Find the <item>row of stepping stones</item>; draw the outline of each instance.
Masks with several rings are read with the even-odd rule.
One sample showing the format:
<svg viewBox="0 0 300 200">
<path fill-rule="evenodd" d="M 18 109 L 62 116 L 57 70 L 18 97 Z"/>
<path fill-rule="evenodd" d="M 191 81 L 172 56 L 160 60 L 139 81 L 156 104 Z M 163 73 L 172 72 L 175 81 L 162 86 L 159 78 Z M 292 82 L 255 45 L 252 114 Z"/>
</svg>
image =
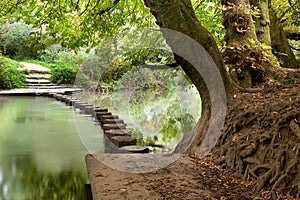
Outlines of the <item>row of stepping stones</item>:
<svg viewBox="0 0 300 200">
<path fill-rule="evenodd" d="M 133 138 L 130 130 L 126 130 L 126 125 L 124 120 L 120 119 L 119 116 L 114 115 L 105 108 L 95 107 L 94 105 L 84 102 L 73 97 L 68 95 L 64 95 L 55 93 L 50 93 L 49 96 L 55 98 L 55 99 L 66 103 L 66 105 L 71 106 L 76 109 L 80 109 L 80 113 L 84 114 L 91 115 L 95 121 L 99 122 L 100 125 L 103 130 L 106 142 L 113 151 L 108 153 L 149 153 L 149 147 L 137 146 L 136 143 L 136 138 Z"/>
</svg>

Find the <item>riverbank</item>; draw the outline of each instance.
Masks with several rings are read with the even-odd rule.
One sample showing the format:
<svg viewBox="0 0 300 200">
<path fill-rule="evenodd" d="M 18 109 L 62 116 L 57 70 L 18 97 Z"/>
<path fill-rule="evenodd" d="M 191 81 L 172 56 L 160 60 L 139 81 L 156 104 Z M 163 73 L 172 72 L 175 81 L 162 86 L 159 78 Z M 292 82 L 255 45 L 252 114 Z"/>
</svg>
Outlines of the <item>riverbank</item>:
<svg viewBox="0 0 300 200">
<path fill-rule="evenodd" d="M 90 156 L 86 158 L 93 169 L 89 172 L 90 179 L 95 181 L 96 199 L 168 199 L 172 200 L 191 199 L 223 199 L 258 199 L 265 200 L 272 199 L 297 200 L 297 189 L 294 185 L 299 184 L 299 164 L 298 138 L 299 128 L 299 107 L 300 87 L 299 80 L 295 80 L 292 84 L 273 84 L 265 85 L 263 90 L 236 93 L 233 104 L 228 107 L 228 115 L 221 138 L 210 156 L 200 159 L 193 155 L 185 155 L 167 167 L 148 173 L 135 174 L 122 172 L 109 168 Z M 277 170 L 284 177 L 292 177 L 286 180 L 280 179 L 282 186 L 275 185 L 266 178 L 272 171 Z M 266 157 L 268 151 L 274 151 L 273 157 Z M 235 167 L 243 164 L 246 169 Z M 263 180 L 264 186 L 260 187 Z M 285 160 L 280 162 L 279 158 Z M 260 156 L 265 156 L 263 160 Z M 259 146 L 263 147 L 253 149 Z"/>
</svg>

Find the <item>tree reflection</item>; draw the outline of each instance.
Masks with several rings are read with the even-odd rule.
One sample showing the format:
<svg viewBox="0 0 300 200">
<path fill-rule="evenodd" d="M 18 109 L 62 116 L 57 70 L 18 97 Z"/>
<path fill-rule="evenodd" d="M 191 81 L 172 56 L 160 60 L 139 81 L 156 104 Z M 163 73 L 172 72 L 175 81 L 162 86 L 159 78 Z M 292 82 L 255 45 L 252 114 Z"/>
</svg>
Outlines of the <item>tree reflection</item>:
<svg viewBox="0 0 300 200">
<path fill-rule="evenodd" d="M 44 200 L 42 199 L 49 200 L 47 199 L 56 200 L 66 199 L 75 200 L 81 200 L 85 199 L 85 191 L 86 175 L 82 171 L 67 169 L 61 171 L 57 173 L 47 173 L 38 170 L 36 165 L 31 156 L 27 155 L 9 156 L 4 162 L 1 158 L 0 181 L 0 199 L 5 200 L 22 200 Z"/>
</svg>

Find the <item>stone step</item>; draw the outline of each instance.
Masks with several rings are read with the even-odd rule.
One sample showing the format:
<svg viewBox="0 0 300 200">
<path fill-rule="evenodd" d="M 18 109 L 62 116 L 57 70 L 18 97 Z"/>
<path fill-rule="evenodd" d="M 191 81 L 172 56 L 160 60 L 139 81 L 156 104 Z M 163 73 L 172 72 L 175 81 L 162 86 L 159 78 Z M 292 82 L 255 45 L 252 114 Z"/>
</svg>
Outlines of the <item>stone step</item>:
<svg viewBox="0 0 300 200">
<path fill-rule="evenodd" d="M 126 129 L 126 125 L 124 124 L 104 124 L 101 126 L 104 131 L 115 129 Z"/>
<path fill-rule="evenodd" d="M 102 116 L 105 115 L 112 115 L 111 112 L 96 112 L 95 114 L 95 118 L 100 121 L 102 120 Z"/>
<path fill-rule="evenodd" d="M 99 112 L 108 112 L 108 109 L 106 108 L 95 107 L 92 111 L 92 115 L 95 119 L 96 117 L 96 113 Z"/>
<path fill-rule="evenodd" d="M 123 129 L 112 129 L 114 130 L 110 130 L 104 131 L 105 136 L 109 139 L 113 138 L 111 137 L 120 136 L 130 136 L 132 135 L 131 131 L 130 131 Z"/>
<path fill-rule="evenodd" d="M 50 78 L 50 74 L 41 74 L 35 73 L 31 73 L 25 76 L 29 79 L 49 79 Z"/>
<path fill-rule="evenodd" d="M 102 121 L 106 119 L 119 119 L 119 116 L 115 115 L 101 115 L 100 118 L 101 122 Z"/>
<path fill-rule="evenodd" d="M 94 105 L 87 103 L 81 103 L 83 104 L 79 104 L 78 103 L 77 108 L 79 108 L 79 109 L 84 111 L 86 107 L 91 107 Z"/>
<path fill-rule="evenodd" d="M 49 84 L 27 84 L 28 87 L 45 87 L 60 88 L 64 88 L 66 87 L 56 85 L 52 83 L 47 83 Z"/>
<path fill-rule="evenodd" d="M 66 104 L 69 106 L 75 106 L 75 103 L 80 102 L 82 102 L 80 100 L 76 99 L 71 99 L 67 101 L 66 100 Z"/>
<path fill-rule="evenodd" d="M 51 84 L 51 81 L 47 79 L 28 79 L 25 81 L 29 84 Z"/>
<path fill-rule="evenodd" d="M 101 123 L 106 124 L 124 124 L 124 120 L 120 119 L 103 119 L 102 118 Z"/>
<path fill-rule="evenodd" d="M 115 136 L 111 138 L 110 141 L 115 145 L 118 147 L 122 147 L 132 145 L 136 145 L 136 139 L 131 137 L 132 136 Z"/>
<path fill-rule="evenodd" d="M 19 71 L 24 71 L 27 75 L 27 73 L 32 74 L 30 73 L 35 74 L 50 74 L 50 70 L 51 69 L 47 70 L 42 69 L 44 70 L 36 69 L 30 69 L 30 70 L 26 68 L 18 68 Z"/>
</svg>

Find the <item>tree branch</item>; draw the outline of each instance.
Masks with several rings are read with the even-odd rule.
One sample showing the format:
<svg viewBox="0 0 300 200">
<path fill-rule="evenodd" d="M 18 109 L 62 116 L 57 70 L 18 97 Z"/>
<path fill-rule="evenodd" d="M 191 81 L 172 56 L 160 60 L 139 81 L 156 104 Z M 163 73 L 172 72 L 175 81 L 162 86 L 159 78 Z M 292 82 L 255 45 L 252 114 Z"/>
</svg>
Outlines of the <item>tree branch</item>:
<svg viewBox="0 0 300 200">
<path fill-rule="evenodd" d="M 291 0 L 288 0 L 289 4 L 294 11 L 298 12 L 300 11 L 296 9 L 298 8 L 295 8 L 295 5 L 297 5 L 297 1 L 294 5 Z"/>
<path fill-rule="evenodd" d="M 96 13 L 96 14 L 100 16 L 107 12 L 108 12 L 116 6 L 120 1 L 121 0 L 114 0 L 114 2 L 107 8 Z"/>
<path fill-rule="evenodd" d="M 156 64 L 158 65 L 154 64 L 144 64 L 143 63 L 142 68 L 147 68 L 153 70 L 161 70 L 173 68 L 180 66 L 180 64 L 176 62 L 177 63 L 168 64 L 164 65 Z"/>
<path fill-rule="evenodd" d="M 79 15 L 79 17 L 83 15 L 87 10 L 90 4 L 90 0 L 88 0 L 88 2 L 85 8 Z"/>
</svg>

